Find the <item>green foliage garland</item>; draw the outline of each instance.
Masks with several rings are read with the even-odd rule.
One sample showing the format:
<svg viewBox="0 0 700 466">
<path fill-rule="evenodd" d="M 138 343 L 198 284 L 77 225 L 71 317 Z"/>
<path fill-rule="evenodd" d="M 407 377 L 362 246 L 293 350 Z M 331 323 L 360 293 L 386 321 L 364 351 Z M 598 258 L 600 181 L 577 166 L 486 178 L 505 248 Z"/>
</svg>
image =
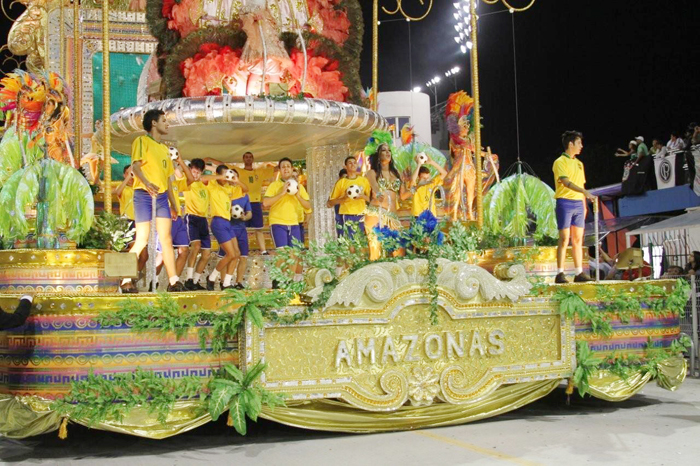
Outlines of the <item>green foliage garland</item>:
<svg viewBox="0 0 700 466">
<path fill-rule="evenodd" d="M 85 380 L 76 380 L 71 383 L 71 391 L 67 396 L 54 402 L 51 407 L 61 413 L 77 419 L 85 419 L 90 427 L 102 421 L 111 419 L 122 421 L 132 408 L 147 405 L 149 413 L 157 413 L 159 422 L 164 424 L 176 401 L 206 397 L 206 382 L 196 376 L 189 376 L 178 379 L 165 378 L 152 371 L 145 371 L 138 368 L 133 372 L 117 374 L 110 379 L 96 375 L 91 371 Z"/>
</svg>

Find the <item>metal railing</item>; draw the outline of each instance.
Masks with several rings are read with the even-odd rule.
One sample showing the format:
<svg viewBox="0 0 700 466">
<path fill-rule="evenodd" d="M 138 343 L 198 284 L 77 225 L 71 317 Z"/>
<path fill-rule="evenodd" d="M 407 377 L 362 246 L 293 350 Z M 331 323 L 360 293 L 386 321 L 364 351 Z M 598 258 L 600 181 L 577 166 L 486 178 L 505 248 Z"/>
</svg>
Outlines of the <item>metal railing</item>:
<svg viewBox="0 0 700 466">
<path fill-rule="evenodd" d="M 700 357 L 698 345 L 698 341 L 700 330 L 700 325 L 698 317 L 698 309 L 700 306 L 700 294 L 698 288 L 699 283 L 694 274 L 690 278 L 691 289 L 689 301 L 686 304 L 685 316 L 680 319 L 680 325 L 681 333 L 684 333 L 690 337 L 692 342 L 692 346 L 688 353 L 689 361 L 689 371 L 688 375 L 691 377 L 700 377 L 700 365 L 699 361 Z"/>
</svg>

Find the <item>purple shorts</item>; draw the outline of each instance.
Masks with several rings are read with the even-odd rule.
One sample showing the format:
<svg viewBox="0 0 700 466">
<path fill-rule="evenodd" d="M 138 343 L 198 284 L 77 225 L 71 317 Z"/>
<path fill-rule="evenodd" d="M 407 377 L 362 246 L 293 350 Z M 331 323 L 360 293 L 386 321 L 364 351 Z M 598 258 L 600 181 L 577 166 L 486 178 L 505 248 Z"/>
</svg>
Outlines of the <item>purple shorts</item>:
<svg viewBox="0 0 700 466">
<path fill-rule="evenodd" d="M 178 215 L 178 217 L 172 224 L 171 235 L 172 239 L 173 247 L 189 247 L 189 237 L 187 225 L 182 217 Z"/>
<path fill-rule="evenodd" d="M 152 197 L 147 191 L 140 189 L 136 189 L 134 192 L 134 197 L 133 201 L 135 221 L 137 223 L 152 221 Z M 171 218 L 169 201 L 167 192 L 159 194 L 156 198 L 156 218 Z"/>
<path fill-rule="evenodd" d="M 189 214 L 185 217 L 185 221 L 187 228 L 189 242 L 200 241 L 202 249 L 211 249 L 211 242 L 208 223 L 206 218 Z"/>
<path fill-rule="evenodd" d="M 285 225 L 273 224 L 271 227 L 271 234 L 275 248 L 288 247 L 293 246 L 293 238 L 295 238 L 299 241 L 302 242 L 301 229 L 299 225 Z"/>
<path fill-rule="evenodd" d="M 246 221 L 246 228 L 259 229 L 263 228 L 263 213 L 262 206 L 261 202 L 250 202 L 252 216 L 250 220 Z"/>
<path fill-rule="evenodd" d="M 212 218 L 211 227 L 212 232 L 220 245 L 225 243 L 236 237 L 236 235 L 232 225 L 231 225 L 230 221 L 221 217 L 216 216 Z"/>
<path fill-rule="evenodd" d="M 364 222 L 364 215 L 359 215 L 339 214 L 340 220 L 340 224 L 338 230 L 338 236 L 345 236 L 345 230 L 347 230 L 348 237 L 352 239 L 356 233 L 365 231 Z"/>
<path fill-rule="evenodd" d="M 584 209 L 584 200 L 558 199 L 556 201 L 556 208 L 555 210 L 558 230 L 564 230 L 569 228 L 572 226 L 583 228 L 585 224 Z"/>
<path fill-rule="evenodd" d="M 235 236 L 241 257 L 247 257 L 249 254 L 249 249 L 248 234 L 246 229 L 241 227 L 233 226 L 234 231 L 236 236 Z M 218 254 L 221 258 L 225 256 L 225 251 L 220 248 Z"/>
</svg>

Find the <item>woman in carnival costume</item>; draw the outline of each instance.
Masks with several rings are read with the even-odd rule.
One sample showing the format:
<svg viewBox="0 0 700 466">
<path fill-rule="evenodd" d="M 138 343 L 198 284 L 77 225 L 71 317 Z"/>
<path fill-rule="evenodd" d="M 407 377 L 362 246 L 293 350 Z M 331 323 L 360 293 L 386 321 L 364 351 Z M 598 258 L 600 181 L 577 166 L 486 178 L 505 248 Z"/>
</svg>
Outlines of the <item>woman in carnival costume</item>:
<svg viewBox="0 0 700 466">
<path fill-rule="evenodd" d="M 365 153 L 370 155 L 370 170 L 366 173 L 372 190 L 370 203 L 364 213 L 365 227 L 368 237 L 370 260 L 377 260 L 381 255 L 381 247 L 374 229 L 386 227 L 396 231 L 402 227 L 397 214 L 399 197 L 402 201 L 410 197 L 410 192 L 406 189 L 399 172 L 395 167 L 393 157 L 395 151 L 390 133 L 382 131 L 375 131 L 365 149 Z M 394 255 L 400 255 L 402 251 L 396 251 Z"/>
<path fill-rule="evenodd" d="M 473 99 L 463 91 L 459 91 L 450 95 L 447 102 L 446 111 L 446 121 L 450 139 L 449 144 L 450 153 L 453 159 L 452 167 L 446 178 L 446 184 L 450 184 L 450 194 L 451 208 L 450 217 L 454 220 L 474 220 L 473 204 L 475 196 L 476 172 L 473 153 L 475 149 L 474 144 Z"/>
</svg>

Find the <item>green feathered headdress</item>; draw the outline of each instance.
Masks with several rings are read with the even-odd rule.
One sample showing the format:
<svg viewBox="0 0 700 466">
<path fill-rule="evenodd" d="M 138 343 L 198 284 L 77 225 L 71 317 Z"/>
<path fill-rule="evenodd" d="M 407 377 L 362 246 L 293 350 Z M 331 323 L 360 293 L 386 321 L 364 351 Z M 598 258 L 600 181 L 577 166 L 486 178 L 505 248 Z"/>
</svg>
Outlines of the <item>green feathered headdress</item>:
<svg viewBox="0 0 700 466">
<path fill-rule="evenodd" d="M 393 142 L 393 137 L 391 133 L 387 131 L 375 130 L 371 136 L 368 140 L 367 144 L 364 149 L 364 153 L 368 156 L 370 156 L 376 153 L 378 147 L 382 144 L 387 144 L 389 147 L 393 158 L 396 154 L 396 149 Z"/>
</svg>

